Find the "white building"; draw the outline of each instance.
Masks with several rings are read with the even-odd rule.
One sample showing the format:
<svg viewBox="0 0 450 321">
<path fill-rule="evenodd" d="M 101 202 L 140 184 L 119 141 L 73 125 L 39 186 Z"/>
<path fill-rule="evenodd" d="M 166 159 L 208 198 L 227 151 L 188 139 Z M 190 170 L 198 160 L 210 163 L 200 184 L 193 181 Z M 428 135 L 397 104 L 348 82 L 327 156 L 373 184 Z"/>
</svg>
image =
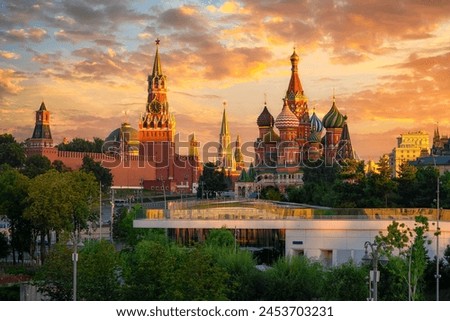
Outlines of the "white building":
<svg viewBox="0 0 450 321">
<path fill-rule="evenodd" d="M 381 231 L 385 232 L 393 220 L 404 223 L 412 229 L 414 225 L 414 217 L 420 214 L 429 218 L 430 230 L 427 235 L 432 242 L 428 247 L 429 256 L 433 257 L 436 252 L 436 238 L 433 234 L 436 230 L 436 209 L 334 209 L 314 208 L 293 204 L 253 201 L 255 202 L 240 202 L 241 206 L 235 202 L 231 207 L 214 207 L 215 203 L 211 203 L 209 208 L 203 207 L 196 209 L 187 204 L 182 208 L 173 203 L 169 205 L 169 210 L 147 210 L 147 219 L 134 220 L 134 228 L 156 228 L 190 230 L 190 235 L 197 234 L 192 231 L 226 228 L 242 232 L 234 234 L 239 236 L 238 242 L 241 246 L 249 240 L 243 240 L 243 234 L 253 237 L 257 234 L 256 230 L 265 230 L 268 237 L 283 238 L 285 256 L 302 255 L 321 261 L 328 266 L 334 266 L 352 260 L 359 263 L 364 254 L 364 242 L 369 241 L 373 242 L 375 237 Z M 450 210 L 441 210 L 439 249 L 440 257 L 450 241 Z"/>
</svg>

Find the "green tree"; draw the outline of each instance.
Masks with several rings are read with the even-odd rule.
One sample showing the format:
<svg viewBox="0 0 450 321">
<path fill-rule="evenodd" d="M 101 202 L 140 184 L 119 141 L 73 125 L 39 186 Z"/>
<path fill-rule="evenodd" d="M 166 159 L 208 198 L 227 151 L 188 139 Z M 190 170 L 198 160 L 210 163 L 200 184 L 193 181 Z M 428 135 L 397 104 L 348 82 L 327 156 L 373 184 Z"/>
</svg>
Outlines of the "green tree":
<svg viewBox="0 0 450 321">
<path fill-rule="evenodd" d="M 27 157 L 25 161 L 24 168 L 22 169 L 22 173 L 28 177 L 33 178 L 46 172 L 52 168 L 50 160 L 45 156 L 36 154 L 31 156 Z"/>
<path fill-rule="evenodd" d="M 228 276 L 226 280 L 226 295 L 229 300 L 262 300 L 261 292 L 264 293 L 264 282 L 263 273 L 256 268 L 256 261 L 253 257 L 251 252 L 239 249 L 235 252 L 234 243 L 234 236 L 229 230 L 222 229 L 211 231 L 206 242 L 205 250 L 208 251 L 213 258 L 214 262 L 226 272 Z"/>
<path fill-rule="evenodd" d="M 77 298 L 81 300 L 98 301 L 118 300 L 120 284 L 118 272 L 119 270 L 119 257 L 114 247 L 111 243 L 104 241 L 87 241 L 80 249 L 79 254 L 77 276 Z M 61 242 L 57 243 L 49 253 L 48 257 L 42 267 L 37 273 L 32 282 L 38 287 L 40 292 L 47 296 L 52 300 L 72 300 L 73 294 L 73 268 L 71 256 L 73 251 L 66 244 L 67 238 L 62 238 Z"/>
<path fill-rule="evenodd" d="M 398 184 L 399 205 L 405 207 L 414 207 L 414 198 L 410 195 L 416 195 L 420 192 L 417 188 L 417 184 L 416 179 L 417 168 L 411 165 L 407 162 L 403 162 L 399 167 L 398 176 L 396 180 Z"/>
<path fill-rule="evenodd" d="M 215 197 L 216 193 L 222 191 L 226 190 L 227 186 L 226 178 L 224 169 L 219 170 L 213 163 L 209 162 L 205 164 L 204 163 L 203 172 L 199 179 L 198 197 L 204 198 Z"/>
<path fill-rule="evenodd" d="M 440 206 L 444 208 L 450 208 L 450 172 L 446 171 L 440 178 Z"/>
<path fill-rule="evenodd" d="M 232 232 L 227 229 L 224 227 L 220 228 L 222 229 L 214 229 L 210 230 L 207 236 L 206 241 L 206 245 L 215 248 L 223 248 L 234 249 L 235 239 L 235 237 Z"/>
<path fill-rule="evenodd" d="M 122 253 L 123 262 L 122 264 L 123 278 L 125 282 L 122 288 L 122 299 L 137 301 L 162 300 L 167 299 L 167 294 L 168 288 L 173 281 L 170 281 L 173 276 L 178 252 L 173 247 L 151 240 L 141 240 L 133 250 Z"/>
<path fill-rule="evenodd" d="M 204 247 L 195 247 L 188 250 L 178 252 L 176 268 L 173 275 L 169 280 L 164 300 L 202 301 L 206 301 L 227 300 L 227 290 L 226 283 L 228 276 L 227 272 L 215 262 L 211 253 L 205 251 Z"/>
<path fill-rule="evenodd" d="M 127 207 L 123 207 L 117 211 L 117 215 L 114 216 L 113 237 L 115 241 L 121 242 L 127 246 L 133 248 L 142 240 L 152 240 L 157 241 L 164 244 L 168 241 L 165 235 L 165 230 L 160 229 L 133 228 L 133 221 L 141 214 L 144 209 L 139 205 L 134 205 L 129 211 Z"/>
<path fill-rule="evenodd" d="M 37 272 L 33 279 L 33 284 L 38 287 L 39 291 L 51 300 L 58 301 L 65 301 L 72 300 L 73 296 L 73 268 L 71 254 L 72 256 L 72 251 L 66 246 L 65 242 L 58 242 L 51 250 L 45 262 Z"/>
<path fill-rule="evenodd" d="M 51 167 L 59 172 L 66 172 L 71 171 L 71 168 L 66 166 L 61 160 L 56 160 L 52 162 Z"/>
<path fill-rule="evenodd" d="M 284 195 L 282 194 L 281 193 L 278 188 L 270 186 L 269 186 L 267 187 L 266 187 L 261 190 L 261 196 L 259 196 L 263 199 L 266 199 L 276 201 L 280 201 L 284 200 Z"/>
<path fill-rule="evenodd" d="M 95 161 L 87 155 L 83 157 L 81 170 L 87 173 L 92 173 L 95 177 L 97 181 L 101 183 L 102 187 L 102 191 L 105 192 L 111 187 L 113 179 L 113 175 L 111 174 L 111 170 L 102 166 L 100 162 Z"/>
<path fill-rule="evenodd" d="M 311 262 L 308 258 L 301 256 L 282 258 L 275 263 L 272 268 L 265 272 L 266 280 L 266 285 L 265 300 L 288 301 L 308 301 L 321 299 L 323 296 L 325 276 L 322 265 L 317 262 Z"/>
<path fill-rule="evenodd" d="M 28 206 L 28 202 L 27 200 L 30 183 L 29 179 L 18 171 L 7 166 L 3 166 L 0 170 L 0 217 L 6 217 L 10 225 L 11 248 L 13 257 L 14 264 L 16 261 L 16 254 L 23 259 L 24 252 L 33 252 L 32 245 L 34 244 L 32 241 L 32 235 L 31 222 L 24 217 L 24 212 Z"/>
<path fill-rule="evenodd" d="M 426 233 L 429 229 L 428 219 L 420 215 L 415 217 L 414 229 L 410 228 L 403 223 L 399 223 L 394 221 L 388 226 L 386 235 L 382 232 L 375 238 L 379 245 L 382 241 L 386 245 L 386 249 L 389 260 L 386 269 L 391 276 L 389 282 L 385 282 L 385 288 L 383 292 L 388 300 L 404 300 L 409 297 L 412 300 L 424 299 L 424 276 L 428 262 L 428 256 L 426 247 L 430 242 L 427 238 Z"/>
<path fill-rule="evenodd" d="M 87 241 L 81 249 L 79 257 L 78 280 L 78 296 L 81 300 L 96 301 L 103 301 L 118 300 L 120 292 L 119 256 L 115 249 L 113 244 L 103 240 L 104 241 Z"/>
<path fill-rule="evenodd" d="M 8 243 L 8 239 L 5 233 L 1 232 L 0 233 L 0 259 L 6 258 L 9 254 L 10 252 L 10 248 Z"/>
<path fill-rule="evenodd" d="M 437 194 L 437 183 L 439 174 L 438 170 L 433 167 L 420 167 L 417 169 L 416 176 L 417 192 L 414 196 L 414 207 L 422 207 L 426 208 L 431 207 L 436 207 L 435 202 Z"/>
<path fill-rule="evenodd" d="M 41 260 L 43 263 L 46 253 L 45 240 L 50 231 L 54 231 L 58 234 L 63 231 L 70 232 L 78 231 L 87 227 L 87 221 L 92 212 L 91 210 L 94 204 L 94 200 L 98 200 L 98 192 L 97 184 L 93 175 L 80 171 L 60 173 L 55 170 L 50 170 L 44 174 L 37 176 L 31 181 L 31 185 L 29 189 L 29 197 L 30 205 L 25 212 L 25 218 L 31 221 L 33 227 L 39 235 L 41 240 Z"/>
<path fill-rule="evenodd" d="M 325 300 L 340 301 L 363 301 L 367 299 L 367 279 L 368 272 L 366 268 L 355 265 L 352 261 L 344 264 L 334 267 L 326 273 L 326 291 L 324 291 Z"/>
<path fill-rule="evenodd" d="M 104 143 L 104 141 L 98 137 L 94 137 L 92 142 L 85 139 L 79 138 L 74 138 L 71 142 L 67 143 L 62 143 L 57 146 L 58 150 L 64 151 L 87 152 L 98 153 L 102 153 L 102 147 Z"/>
<path fill-rule="evenodd" d="M 25 152 L 23 146 L 17 142 L 14 137 L 10 134 L 4 134 L 0 135 L 0 165 L 7 164 L 15 168 L 20 168 L 25 161 Z"/>
</svg>

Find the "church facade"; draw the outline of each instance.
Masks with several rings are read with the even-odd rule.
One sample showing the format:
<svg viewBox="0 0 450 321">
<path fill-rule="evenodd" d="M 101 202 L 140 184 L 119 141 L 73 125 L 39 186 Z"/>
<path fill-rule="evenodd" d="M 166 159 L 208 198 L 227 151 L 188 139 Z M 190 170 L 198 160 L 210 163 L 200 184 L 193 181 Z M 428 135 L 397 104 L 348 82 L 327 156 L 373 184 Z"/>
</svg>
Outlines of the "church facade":
<svg viewBox="0 0 450 321">
<path fill-rule="evenodd" d="M 309 166 L 330 166 L 344 159 L 351 159 L 355 157 L 351 143 L 346 117 L 338 109 L 334 95 L 332 100 L 331 107 L 321 121 L 314 111 L 310 116 L 308 105 L 308 99 L 305 94 L 300 80 L 298 67 L 299 57 L 294 50 L 290 58 L 291 66 L 291 75 L 280 113 L 274 118 L 265 104 L 261 113 L 256 120 L 259 134 L 254 144 L 255 152 L 255 165 L 253 169 L 254 173 L 249 179 L 235 183 L 235 194 L 239 197 L 248 197 L 252 195 L 258 195 L 263 188 L 268 187 L 278 188 L 283 193 L 288 186 L 297 186 L 303 184 L 302 177 L 302 168 Z"/>
<path fill-rule="evenodd" d="M 110 134 L 105 141 L 102 153 L 93 153 L 61 151 L 53 144 L 50 127 L 50 114 L 43 101 L 36 113 L 35 128 L 32 137 L 26 141 L 26 155 L 44 155 L 52 161 L 59 160 L 72 169 L 77 169 L 81 167 L 83 158 L 86 155 L 99 162 L 105 167 L 110 169 L 113 176 L 113 186 L 134 187 L 139 186 L 149 190 L 190 193 L 194 192 L 200 172 L 200 166 L 198 150 L 198 143 L 192 134 L 189 139 L 189 150 L 188 155 L 178 155 L 175 150 L 175 116 L 170 112 L 167 94 L 167 78 L 162 69 L 159 51 L 159 40 L 157 40 L 152 72 L 147 78 L 148 83 L 146 108 L 138 123 L 138 130 L 134 129 L 129 123 L 124 123 Z"/>
</svg>

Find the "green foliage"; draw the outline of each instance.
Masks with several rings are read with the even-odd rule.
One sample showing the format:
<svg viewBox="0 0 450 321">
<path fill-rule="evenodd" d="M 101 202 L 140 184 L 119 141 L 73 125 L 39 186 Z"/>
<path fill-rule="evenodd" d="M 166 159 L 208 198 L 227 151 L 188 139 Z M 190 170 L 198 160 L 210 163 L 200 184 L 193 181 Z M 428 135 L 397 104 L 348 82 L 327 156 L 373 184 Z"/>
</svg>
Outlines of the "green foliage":
<svg viewBox="0 0 450 321">
<path fill-rule="evenodd" d="M 20 285 L 13 285 L 15 286 L 1 287 L 0 288 L 0 301 L 20 301 Z"/>
<path fill-rule="evenodd" d="M 36 274 L 33 280 L 34 285 L 38 287 L 39 291 L 49 298 L 50 300 L 63 301 L 72 300 L 73 296 L 73 276 L 72 251 L 68 248 L 64 242 L 60 242 L 53 247 L 48 256 L 45 262 Z"/>
<path fill-rule="evenodd" d="M 86 152 L 98 153 L 102 153 L 102 147 L 105 141 L 97 137 L 94 137 L 92 142 L 81 138 L 75 138 L 70 142 L 66 144 L 62 143 L 57 146 L 58 150 L 63 151 Z"/>
<path fill-rule="evenodd" d="M 100 162 L 95 161 L 87 155 L 83 157 L 83 160 L 81 170 L 87 173 L 92 173 L 95 177 L 97 181 L 101 183 L 103 192 L 106 192 L 112 184 L 113 179 L 113 175 L 111 174 L 111 170 L 102 166 Z"/>
<path fill-rule="evenodd" d="M 155 229 L 135 228 L 133 226 L 133 222 L 138 215 L 143 211 L 142 207 L 139 205 L 134 205 L 129 211 L 127 207 L 123 207 L 118 210 L 117 211 L 114 217 L 113 236 L 114 240 L 124 243 L 127 246 L 133 248 L 142 240 L 153 240 L 162 243 L 166 243 L 167 241 L 164 230 Z"/>
<path fill-rule="evenodd" d="M 124 253 L 123 275 L 125 283 L 122 296 L 128 300 L 226 300 L 226 283 L 227 273 L 215 263 L 211 254 L 202 247 L 189 248 L 183 248 L 170 244 L 163 244 L 154 241 L 144 240 L 138 243 L 133 251 Z"/>
<path fill-rule="evenodd" d="M 429 229 L 428 219 L 423 216 L 416 216 L 415 219 L 414 229 L 410 228 L 403 223 L 399 223 L 394 221 L 388 226 L 386 234 L 381 233 L 376 238 L 377 244 L 385 243 L 389 261 L 386 267 L 388 282 L 385 282 L 383 292 L 386 300 L 406 300 L 410 296 L 412 300 L 416 300 L 423 299 L 425 283 L 424 277 L 428 262 L 428 255 L 426 246 L 429 242 L 427 239 L 426 233 Z"/>
<path fill-rule="evenodd" d="M 433 167 L 418 167 L 416 175 L 416 180 L 417 188 L 414 195 L 414 207 L 435 207 L 435 203 L 437 188 L 437 183 L 439 172 Z"/>
<path fill-rule="evenodd" d="M 220 228 L 222 229 L 214 229 L 210 230 L 206 239 L 206 245 L 209 246 L 216 248 L 224 247 L 227 248 L 234 248 L 235 241 L 235 237 L 232 232 L 227 229 L 224 227 Z"/>
<path fill-rule="evenodd" d="M 282 258 L 275 263 L 272 269 L 265 272 L 266 282 L 266 290 L 264 296 L 264 300 L 275 301 L 306 301 L 317 300 L 323 297 L 325 282 L 325 274 L 322 265 L 316 262 L 312 262 L 305 257 L 298 256 L 287 258 Z"/>
<path fill-rule="evenodd" d="M 199 179 L 199 187 L 197 196 L 203 198 L 208 198 L 215 197 L 216 193 L 222 191 L 226 190 L 227 186 L 228 186 L 226 177 L 225 176 L 225 169 L 219 170 L 213 163 L 209 162 L 205 164 L 204 163 L 203 172 Z"/>
<path fill-rule="evenodd" d="M 173 276 L 169 281 L 169 285 L 165 300 L 173 300 L 200 301 L 227 300 L 226 292 L 227 293 L 226 281 L 229 276 L 224 269 L 217 265 L 211 254 L 202 247 L 196 247 L 188 250 L 180 251 Z"/>
<path fill-rule="evenodd" d="M 7 237 L 5 234 L 5 233 L 0 232 L 0 259 L 6 258 L 9 255 L 10 251 L 10 250 Z"/>
<path fill-rule="evenodd" d="M 284 196 L 281 193 L 278 188 L 270 186 L 266 187 L 261 190 L 261 198 L 264 199 L 276 201 L 280 201 L 284 200 Z"/>
<path fill-rule="evenodd" d="M 28 198 L 30 205 L 25 212 L 24 217 L 30 221 L 34 228 L 43 241 L 50 230 L 58 233 L 63 231 L 70 232 L 82 229 L 87 227 L 87 221 L 91 213 L 94 204 L 93 201 L 98 199 L 98 186 L 93 175 L 80 171 L 60 173 L 55 170 L 51 170 L 43 174 L 33 178 L 30 185 Z M 44 262 L 46 250 L 43 242 L 41 242 L 41 260 Z"/>
<path fill-rule="evenodd" d="M 114 245 L 106 241 L 86 241 L 80 251 L 78 266 L 78 296 L 81 300 L 96 301 L 103 301 L 118 300 L 119 296 L 120 283 L 119 276 L 119 255 L 115 250 Z"/>
<path fill-rule="evenodd" d="M 352 261 L 344 264 L 334 267 L 326 273 L 326 291 L 324 291 L 325 300 L 340 301 L 365 301 L 368 295 L 367 279 L 368 272 L 366 268 L 355 265 Z"/>
<path fill-rule="evenodd" d="M 118 254 L 115 250 L 113 245 L 105 241 L 86 241 L 84 246 L 79 248 L 79 258 L 77 264 L 77 299 L 95 301 L 118 300 L 120 283 L 118 274 L 119 268 L 119 259 Z M 47 296 L 52 300 L 71 300 L 73 297 L 73 271 L 72 250 L 67 246 L 65 241 L 61 241 L 60 243 L 56 244 L 50 252 L 47 259 L 34 278 L 33 283 L 38 287 L 40 292 Z"/>
<path fill-rule="evenodd" d="M 137 244 L 133 250 L 122 254 L 123 264 L 122 262 L 123 277 L 125 284 L 122 289 L 122 296 L 124 300 L 131 300 L 135 301 L 142 300 L 161 300 L 166 297 L 166 291 L 176 263 L 176 256 L 177 252 L 173 251 L 171 247 L 154 241 L 144 240 Z"/>
<path fill-rule="evenodd" d="M 210 247 L 209 250 L 218 266 L 225 270 L 228 276 L 226 281 L 227 291 L 227 298 L 232 301 L 251 300 L 260 300 L 265 286 L 263 273 L 256 268 L 256 262 L 251 252 L 243 250 L 238 250 L 236 253 L 233 248 L 227 247 Z"/>
<path fill-rule="evenodd" d="M 52 162 L 52 168 L 58 171 L 59 172 L 66 172 L 71 171 L 71 168 L 67 167 L 61 160 L 56 160 Z"/>
<path fill-rule="evenodd" d="M 23 146 L 17 142 L 14 137 L 10 134 L 4 134 L 0 135 L 0 165 L 6 164 L 14 168 L 20 168 L 24 164 L 25 160 L 25 152 Z"/>
<path fill-rule="evenodd" d="M 52 168 L 50 160 L 45 156 L 41 155 L 33 155 L 28 157 L 27 157 L 25 161 L 24 168 L 22 169 L 22 173 L 28 177 L 33 178 L 46 172 Z"/>
<path fill-rule="evenodd" d="M 18 252 L 19 256 L 23 258 L 24 252 L 29 252 L 32 245 L 31 222 L 23 216 L 23 214 L 29 204 L 27 200 L 30 183 L 29 179 L 17 170 L 9 167 L 5 167 L 0 170 L 0 217 L 6 217 L 10 225 L 11 246 L 14 262 L 16 259 L 16 251 Z"/>
</svg>

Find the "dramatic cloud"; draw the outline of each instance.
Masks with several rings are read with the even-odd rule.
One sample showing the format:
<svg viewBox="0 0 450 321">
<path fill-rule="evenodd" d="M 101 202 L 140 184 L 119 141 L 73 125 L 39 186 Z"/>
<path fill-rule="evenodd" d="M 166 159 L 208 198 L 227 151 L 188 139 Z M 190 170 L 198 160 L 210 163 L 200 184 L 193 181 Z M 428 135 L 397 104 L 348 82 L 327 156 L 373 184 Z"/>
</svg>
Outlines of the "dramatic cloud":
<svg viewBox="0 0 450 321">
<path fill-rule="evenodd" d="M 268 105 L 274 117 L 280 112 L 290 75 L 289 57 L 294 46 L 300 57 L 300 77 L 311 108 L 316 107 L 318 115 L 323 116 L 330 107 L 332 91 L 335 87 L 338 108 L 348 116 L 353 143 L 361 157 L 378 159 L 379 153 L 389 152 L 395 144 L 395 137 L 404 131 L 433 129 L 438 120 L 443 132 L 450 129 L 450 66 L 450 1 L 399 0 L 343 1 L 332 0 L 197 1 L 184 2 L 162 1 L 85 0 L 75 1 L 15 0 L 6 2 L 0 12 L 0 103 L 13 109 L 28 108 L 32 124 L 34 111 L 43 97 L 52 106 L 53 132 L 55 136 L 104 136 L 121 124 L 126 109 L 131 123 L 136 126 L 139 113 L 145 110 L 147 74 L 151 72 L 155 51 L 155 38 L 161 39 L 159 50 L 163 71 L 168 76 L 170 110 L 176 113 L 177 128 L 184 136 L 195 130 L 200 140 L 217 140 L 223 100 L 230 101 L 227 111 L 233 135 L 240 134 L 243 141 L 253 141 L 258 132 L 254 122 L 262 108 L 267 93 Z M 9 116 L 8 129 L 15 120 Z"/>
<path fill-rule="evenodd" d="M 0 57 L 6 59 L 19 59 L 20 57 L 20 55 L 16 53 L 7 51 L 0 50 Z"/>
<path fill-rule="evenodd" d="M 17 94 L 24 89 L 21 85 L 20 86 L 21 81 L 25 79 L 24 75 L 21 73 L 11 69 L 0 69 L 0 97 L 3 97 L 5 95 Z"/>
<path fill-rule="evenodd" d="M 5 32 L 0 32 L 0 37 L 7 41 L 16 42 L 23 42 L 29 40 L 33 42 L 42 42 L 47 36 L 47 30 L 40 28 L 29 28 L 25 29 L 12 29 Z"/>
</svg>

